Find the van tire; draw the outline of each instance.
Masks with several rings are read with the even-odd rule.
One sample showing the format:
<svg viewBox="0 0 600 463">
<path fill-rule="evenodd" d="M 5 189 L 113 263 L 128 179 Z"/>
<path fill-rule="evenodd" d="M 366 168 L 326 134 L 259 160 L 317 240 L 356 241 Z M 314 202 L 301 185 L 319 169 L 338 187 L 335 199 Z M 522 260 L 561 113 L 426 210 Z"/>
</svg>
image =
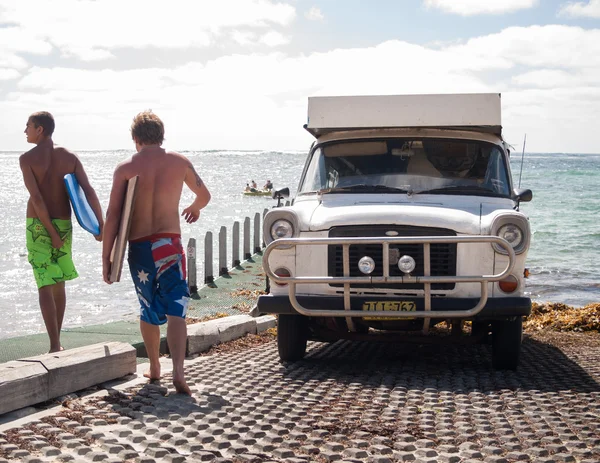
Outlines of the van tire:
<svg viewBox="0 0 600 463">
<path fill-rule="evenodd" d="M 519 362 L 523 330 L 522 321 L 522 317 L 518 316 L 515 320 L 501 320 L 492 322 L 492 363 L 494 368 L 498 370 L 516 370 Z"/>
<path fill-rule="evenodd" d="M 481 343 L 489 343 L 490 337 L 489 335 L 490 331 L 490 321 L 478 321 L 474 320 L 472 323 L 472 329 L 471 333 L 473 337 L 481 337 Z"/>
<path fill-rule="evenodd" d="M 309 331 L 308 326 L 308 318 L 300 315 L 281 314 L 278 316 L 277 335 L 277 339 L 279 356 L 282 361 L 294 361 L 302 359 L 306 352 L 307 343 Z"/>
</svg>

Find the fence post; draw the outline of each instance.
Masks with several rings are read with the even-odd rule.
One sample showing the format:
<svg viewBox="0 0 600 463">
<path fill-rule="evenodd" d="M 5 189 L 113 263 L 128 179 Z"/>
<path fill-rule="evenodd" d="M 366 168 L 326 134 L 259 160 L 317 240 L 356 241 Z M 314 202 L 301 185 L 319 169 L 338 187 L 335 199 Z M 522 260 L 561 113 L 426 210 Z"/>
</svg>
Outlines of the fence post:
<svg viewBox="0 0 600 463">
<path fill-rule="evenodd" d="M 260 230 L 260 217 L 261 219 L 260 213 L 256 212 L 254 218 L 254 235 L 253 239 L 254 245 L 254 253 L 258 253 L 262 250 L 260 245 L 261 241 L 260 239 L 261 235 Z"/>
<path fill-rule="evenodd" d="M 226 264 L 227 256 L 227 250 L 226 227 L 222 225 L 219 232 L 219 276 L 228 274 L 227 263 Z"/>
<path fill-rule="evenodd" d="M 196 246 L 196 238 L 190 238 L 188 242 L 187 248 L 188 276 L 188 285 L 190 294 L 196 294 L 198 291 L 197 281 Z"/>
<path fill-rule="evenodd" d="M 239 254 L 240 244 L 240 229 L 239 222 L 235 221 L 233 225 L 232 238 L 232 268 L 237 268 L 240 264 L 240 258 Z"/>
<path fill-rule="evenodd" d="M 264 226 L 264 220 L 266 215 L 268 211 L 269 210 L 265 208 L 263 211 L 262 215 L 263 223 L 263 228 Z M 261 233 L 262 237 L 262 248 L 265 248 L 266 246 L 265 242 L 264 241 L 264 235 L 265 234 Z"/>
<path fill-rule="evenodd" d="M 250 219 L 251 218 L 247 217 L 244 220 L 244 227 L 243 234 L 244 232 L 243 241 L 243 245 L 244 259 L 246 260 L 251 258 L 250 249 Z"/>
<path fill-rule="evenodd" d="M 211 231 L 207 231 L 205 237 L 205 262 L 204 266 L 205 272 L 205 276 L 204 280 L 205 284 L 210 284 L 214 283 L 213 264 L 213 239 Z"/>
</svg>

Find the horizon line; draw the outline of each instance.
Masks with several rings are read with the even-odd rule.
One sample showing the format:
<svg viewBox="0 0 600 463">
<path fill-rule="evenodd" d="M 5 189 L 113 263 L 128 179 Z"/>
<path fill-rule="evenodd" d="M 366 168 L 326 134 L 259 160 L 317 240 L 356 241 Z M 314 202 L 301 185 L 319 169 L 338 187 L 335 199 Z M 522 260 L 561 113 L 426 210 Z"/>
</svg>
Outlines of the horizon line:
<svg viewBox="0 0 600 463">
<path fill-rule="evenodd" d="M 310 150 L 305 148 L 301 149 L 234 149 L 220 148 L 192 149 L 189 148 L 185 149 L 168 149 L 168 151 L 181 152 L 197 151 L 204 152 L 231 151 L 229 152 L 275 152 L 279 153 L 303 151 L 308 154 Z M 112 151 L 130 151 L 135 153 L 135 150 L 131 148 L 94 148 L 90 149 L 86 148 L 69 148 L 70 151 L 76 152 L 89 152 Z M 572 152 L 556 151 L 552 152 L 534 151 L 525 151 L 525 154 L 556 154 L 579 155 L 600 155 L 600 152 Z M 30 150 L 23 151 L 16 149 L 10 149 L 8 150 L 0 150 L 0 153 L 24 153 Z M 516 150 L 511 152 L 511 158 L 513 154 L 517 154 L 522 155 Z"/>
</svg>

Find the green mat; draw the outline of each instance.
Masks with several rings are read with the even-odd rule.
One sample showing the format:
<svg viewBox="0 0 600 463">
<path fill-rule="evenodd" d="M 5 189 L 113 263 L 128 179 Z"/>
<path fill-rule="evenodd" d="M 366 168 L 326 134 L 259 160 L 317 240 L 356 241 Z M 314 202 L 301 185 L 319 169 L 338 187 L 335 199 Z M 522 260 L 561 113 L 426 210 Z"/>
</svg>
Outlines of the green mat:
<svg viewBox="0 0 600 463">
<path fill-rule="evenodd" d="M 229 315 L 236 315 L 250 312 L 258 292 L 265 289 L 265 279 L 262 266 L 262 256 L 260 252 L 230 271 L 229 275 L 221 276 L 215 279 L 214 284 L 202 286 L 189 305 L 187 318 L 201 318 L 222 313 Z M 61 342 L 65 349 L 80 347 L 97 343 L 111 341 L 119 341 L 132 344 L 138 350 L 138 356 L 142 357 L 146 355 L 144 349 L 138 321 L 130 322 L 121 321 L 104 324 L 62 329 L 61 336 Z M 0 339 L 0 363 L 43 354 L 48 351 L 49 341 L 46 332 L 37 334 L 4 339 Z M 161 335 L 162 339 L 161 352 L 166 352 L 166 324 L 161 326 Z"/>
</svg>

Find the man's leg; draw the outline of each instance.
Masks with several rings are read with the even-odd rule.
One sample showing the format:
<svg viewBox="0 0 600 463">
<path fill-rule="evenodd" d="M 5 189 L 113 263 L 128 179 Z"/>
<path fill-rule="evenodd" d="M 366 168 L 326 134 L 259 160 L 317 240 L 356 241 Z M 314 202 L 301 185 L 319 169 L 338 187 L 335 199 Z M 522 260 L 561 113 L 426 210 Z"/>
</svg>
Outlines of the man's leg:
<svg viewBox="0 0 600 463">
<path fill-rule="evenodd" d="M 167 340 L 173 365 L 173 383 L 178 393 L 182 393 L 191 395 L 191 392 L 185 380 L 184 369 L 184 362 L 186 350 L 187 336 L 187 326 L 184 318 L 166 315 L 168 319 L 167 336 Z"/>
<path fill-rule="evenodd" d="M 39 302 L 43 318 L 50 341 L 50 353 L 61 351 L 60 338 L 60 330 L 57 317 L 57 309 L 54 297 L 54 285 L 49 285 L 39 288 Z"/>
<path fill-rule="evenodd" d="M 154 380 L 155 379 L 160 379 L 161 371 L 159 359 L 160 349 L 160 329 L 158 325 L 153 325 L 142 320 L 140 320 L 140 329 L 146 350 L 150 363 L 150 369 L 144 376 Z"/>
<path fill-rule="evenodd" d="M 56 311 L 56 315 L 59 334 L 60 334 L 62 327 L 65 311 L 66 303 L 66 299 L 65 282 L 61 282 L 51 286 L 53 287 L 53 295 Z"/>
</svg>

